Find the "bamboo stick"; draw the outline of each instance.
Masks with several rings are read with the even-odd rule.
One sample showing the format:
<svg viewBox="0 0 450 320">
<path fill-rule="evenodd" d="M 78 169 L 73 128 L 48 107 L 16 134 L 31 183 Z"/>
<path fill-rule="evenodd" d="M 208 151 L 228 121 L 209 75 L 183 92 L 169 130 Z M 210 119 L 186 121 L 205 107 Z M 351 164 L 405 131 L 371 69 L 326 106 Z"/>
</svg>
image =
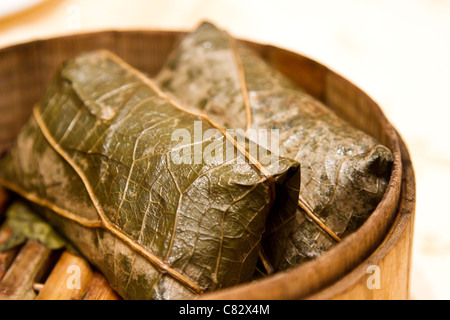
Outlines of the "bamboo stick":
<svg viewBox="0 0 450 320">
<path fill-rule="evenodd" d="M 0 281 L 2 280 L 6 272 L 12 263 L 17 254 L 20 248 L 16 247 L 5 252 L 0 252 Z M 5 222 L 0 228 L 0 244 L 4 244 L 5 243 L 9 240 L 12 235 L 12 230 Z"/>
<path fill-rule="evenodd" d="M 93 272 L 88 262 L 81 257 L 73 255 L 67 251 L 64 251 L 38 295 L 36 299 L 39 300 L 76 300 L 81 298 L 92 278 Z"/>
<path fill-rule="evenodd" d="M 34 283 L 32 286 L 33 290 L 37 293 L 39 293 L 42 289 L 44 285 L 45 284 L 39 283 Z"/>
<path fill-rule="evenodd" d="M 0 252 L 0 281 L 2 280 L 6 272 L 16 256 L 20 248 L 14 248 L 5 252 Z M 6 189 L 0 187 L 0 219 L 2 218 L 6 210 L 6 207 L 10 197 Z M 4 223 L 0 228 L 0 244 L 4 244 L 11 238 L 12 234 L 12 230 L 8 225 Z"/>
<path fill-rule="evenodd" d="M 84 295 L 83 300 L 121 300 L 120 296 L 110 287 L 107 281 L 102 274 L 96 271 L 93 276 L 91 281 Z"/>
<path fill-rule="evenodd" d="M 32 288 L 33 283 L 40 280 L 45 274 L 51 263 L 51 250 L 38 242 L 31 240 L 29 240 L 20 251 L 18 255 L 6 273 L 3 279 L 0 283 L 0 300 L 29 300 L 34 299 L 36 295 Z"/>
</svg>

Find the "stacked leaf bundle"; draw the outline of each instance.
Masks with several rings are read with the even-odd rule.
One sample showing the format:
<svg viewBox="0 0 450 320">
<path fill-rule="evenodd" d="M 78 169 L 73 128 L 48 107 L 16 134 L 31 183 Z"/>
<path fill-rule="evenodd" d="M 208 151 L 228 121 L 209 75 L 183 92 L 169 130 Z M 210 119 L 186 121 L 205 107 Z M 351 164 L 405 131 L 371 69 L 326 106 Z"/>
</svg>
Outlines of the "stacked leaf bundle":
<svg viewBox="0 0 450 320">
<path fill-rule="evenodd" d="M 380 201 L 389 179 L 392 157 L 389 151 L 372 138 L 351 127 L 320 103 L 309 96 L 226 33 L 206 23 L 182 41 L 155 82 L 110 53 L 103 51 L 84 54 L 61 67 L 13 147 L 1 160 L 0 183 L 25 198 L 33 208 L 49 221 L 92 263 L 100 269 L 117 292 L 127 299 L 166 299 L 189 298 L 206 291 L 218 289 L 251 280 L 259 258 L 268 272 L 282 270 L 319 255 L 360 225 Z M 269 151 L 267 144 L 258 145 L 251 133 L 254 129 L 279 130 L 280 149 Z M 180 141 L 173 137 L 195 139 Z"/>
</svg>

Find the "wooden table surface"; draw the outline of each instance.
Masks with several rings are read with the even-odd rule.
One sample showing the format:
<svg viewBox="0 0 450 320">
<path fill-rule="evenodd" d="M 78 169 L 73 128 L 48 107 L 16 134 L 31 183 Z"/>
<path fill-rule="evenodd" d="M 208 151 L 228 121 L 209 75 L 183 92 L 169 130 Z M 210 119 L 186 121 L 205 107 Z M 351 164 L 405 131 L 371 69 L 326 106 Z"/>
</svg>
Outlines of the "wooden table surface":
<svg viewBox="0 0 450 320">
<path fill-rule="evenodd" d="M 410 149 L 416 174 L 417 190 L 417 208 L 412 271 L 411 298 L 416 299 L 450 299 L 450 231 L 450 210 L 446 200 L 450 173 L 450 42 L 450 0 L 347 0 L 343 1 L 323 0 L 316 1 L 282 0 L 121 0 L 45 0 L 29 9 L 0 18 L 0 47 L 32 40 L 80 32 L 111 29 L 153 29 L 190 30 L 203 19 L 207 19 L 228 30 L 237 37 L 276 45 L 308 56 L 324 64 L 353 82 L 374 98 L 382 107 L 387 116 L 402 135 Z M 15 0 L 1 0 L 10 3 Z"/>
</svg>

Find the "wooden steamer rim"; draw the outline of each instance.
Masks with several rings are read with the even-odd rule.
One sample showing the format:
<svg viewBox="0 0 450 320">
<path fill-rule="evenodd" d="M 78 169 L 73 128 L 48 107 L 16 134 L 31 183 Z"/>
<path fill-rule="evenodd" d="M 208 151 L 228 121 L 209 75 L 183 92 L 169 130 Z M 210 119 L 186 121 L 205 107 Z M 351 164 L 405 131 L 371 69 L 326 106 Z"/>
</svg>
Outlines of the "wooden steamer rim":
<svg viewBox="0 0 450 320">
<path fill-rule="evenodd" d="M 313 297 L 322 298 L 332 298 L 346 291 L 352 282 L 354 286 L 361 278 L 361 273 L 354 274 L 366 259 L 376 257 L 380 263 L 404 234 L 407 226 L 412 226 L 415 200 L 414 176 L 407 151 L 398 135 L 377 104 L 366 94 L 354 85 L 321 64 L 301 55 L 273 46 L 244 41 L 272 65 L 285 74 L 309 93 L 323 102 L 356 127 L 372 135 L 391 149 L 394 157 L 394 164 L 388 187 L 382 200 L 367 221 L 355 232 L 320 257 L 288 271 L 276 274 L 265 279 L 206 294 L 201 298 L 214 299 L 293 299 Z M 8 148 L 30 115 L 32 106 L 38 101 L 58 66 L 65 60 L 72 58 L 85 51 L 97 49 L 106 49 L 115 53 L 133 66 L 153 76 L 162 66 L 166 58 L 184 32 L 141 30 L 134 31 L 106 31 L 66 36 L 44 40 L 39 40 L 0 49 L 0 143 L 0 155 Z M 411 238 L 405 250 L 402 251 L 409 267 Z M 335 294 L 328 294 L 326 288 L 334 284 L 330 289 Z M 398 298 L 407 298 L 407 289 L 406 294 L 402 293 Z M 409 282 L 409 273 L 405 279 L 407 287 Z M 398 231 L 388 234 L 389 229 Z M 405 167 L 401 164 L 403 154 Z M 387 274 L 396 270 L 386 270 Z M 402 170 L 404 175 L 402 189 Z M 399 203 L 401 191 L 403 197 Z M 362 278 L 368 277 L 364 272 Z M 354 277 L 347 281 L 349 275 Z"/>
</svg>

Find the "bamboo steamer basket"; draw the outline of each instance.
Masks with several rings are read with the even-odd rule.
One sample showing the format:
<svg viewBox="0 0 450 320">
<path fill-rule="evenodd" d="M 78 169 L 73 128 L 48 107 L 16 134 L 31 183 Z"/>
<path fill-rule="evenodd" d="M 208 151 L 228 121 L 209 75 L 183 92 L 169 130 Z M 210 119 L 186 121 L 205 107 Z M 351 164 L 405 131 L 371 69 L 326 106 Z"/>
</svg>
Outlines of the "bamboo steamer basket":
<svg viewBox="0 0 450 320">
<path fill-rule="evenodd" d="M 415 205 L 415 185 L 414 174 L 407 148 L 398 134 L 386 118 L 378 105 L 366 94 L 354 85 L 326 67 L 306 57 L 269 45 L 246 42 L 267 61 L 302 87 L 309 93 L 323 102 L 356 127 L 375 137 L 394 152 L 394 164 L 389 184 L 384 197 L 368 220 L 355 232 L 320 257 L 290 270 L 256 281 L 206 294 L 200 297 L 207 299 L 407 299 L 409 295 L 410 269 Z M 85 51 L 101 48 L 111 50 L 133 66 L 152 76 L 156 74 L 179 39 L 183 36 L 184 32 L 152 31 L 104 31 L 35 41 L 6 48 L 0 50 L 0 155 L 8 149 L 31 113 L 31 108 L 39 100 L 56 69 L 64 60 L 72 58 Z M 57 275 L 65 273 L 59 270 L 73 259 L 65 253 L 60 257 L 54 258 L 52 263 L 42 264 L 39 278 L 35 277 L 24 284 L 42 292 L 54 292 L 63 278 Z M 29 242 L 3 267 L 8 268 L 0 285 L 0 293 L 14 291 L 13 284 L 8 283 L 8 274 L 20 274 L 26 278 L 29 271 L 20 269 L 29 258 L 30 251 L 35 254 L 37 243 Z M 90 270 L 86 279 L 87 285 L 96 289 L 89 294 L 94 299 L 114 299 L 118 297 L 108 288 L 107 283 L 97 271 Z M 380 287 L 372 288 L 366 284 L 370 281 L 372 266 L 379 267 L 378 272 Z M 71 292 L 45 296 L 51 298 L 76 298 Z M 90 268 L 85 261 L 79 261 L 85 270 Z"/>
</svg>

